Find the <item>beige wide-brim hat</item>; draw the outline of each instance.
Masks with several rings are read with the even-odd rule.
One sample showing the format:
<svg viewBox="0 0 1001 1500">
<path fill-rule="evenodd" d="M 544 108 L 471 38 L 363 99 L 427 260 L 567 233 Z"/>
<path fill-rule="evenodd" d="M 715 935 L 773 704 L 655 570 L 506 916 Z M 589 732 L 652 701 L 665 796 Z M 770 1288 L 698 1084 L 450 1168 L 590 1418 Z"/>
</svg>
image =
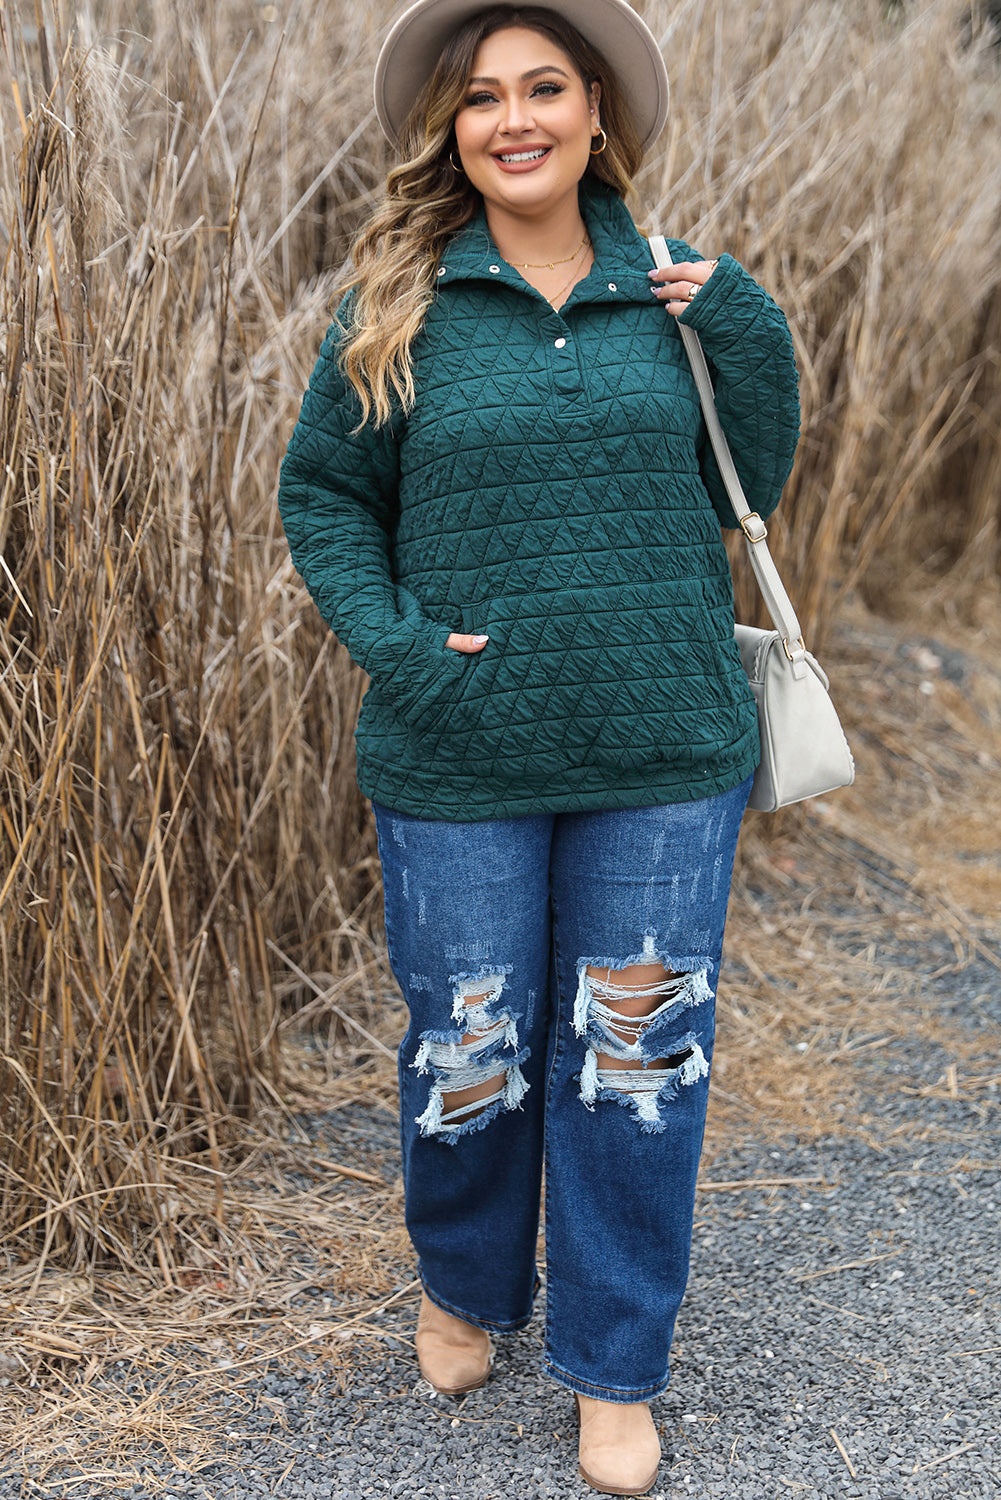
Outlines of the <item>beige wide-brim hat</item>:
<svg viewBox="0 0 1001 1500">
<path fill-rule="evenodd" d="M 625 0 L 540 0 L 543 5 L 571 23 L 600 52 L 615 72 L 644 149 L 656 139 L 666 122 L 670 89 L 665 64 L 654 35 Z M 467 21 L 491 7 L 490 0 L 418 0 L 395 21 L 378 55 L 374 82 L 375 108 L 382 128 L 394 145 L 421 88 L 431 75 L 450 36 Z"/>
</svg>

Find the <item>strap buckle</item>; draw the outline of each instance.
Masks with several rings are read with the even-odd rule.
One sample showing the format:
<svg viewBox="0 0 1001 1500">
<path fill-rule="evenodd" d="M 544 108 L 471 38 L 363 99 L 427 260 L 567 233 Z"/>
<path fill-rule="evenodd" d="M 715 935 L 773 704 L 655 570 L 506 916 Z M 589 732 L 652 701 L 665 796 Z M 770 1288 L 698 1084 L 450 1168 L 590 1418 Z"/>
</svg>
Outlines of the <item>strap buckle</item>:
<svg viewBox="0 0 1001 1500">
<path fill-rule="evenodd" d="M 793 652 L 790 648 L 788 637 L 782 637 L 782 645 L 786 655 L 790 662 L 794 662 L 795 658 Z M 802 652 L 806 651 L 804 639 L 801 635 L 796 641 L 794 649 Z"/>
<path fill-rule="evenodd" d="M 760 516 L 756 512 L 752 512 L 740 519 L 740 526 L 748 540 L 752 543 L 757 543 L 765 540 L 768 534 L 766 525 Z"/>
</svg>

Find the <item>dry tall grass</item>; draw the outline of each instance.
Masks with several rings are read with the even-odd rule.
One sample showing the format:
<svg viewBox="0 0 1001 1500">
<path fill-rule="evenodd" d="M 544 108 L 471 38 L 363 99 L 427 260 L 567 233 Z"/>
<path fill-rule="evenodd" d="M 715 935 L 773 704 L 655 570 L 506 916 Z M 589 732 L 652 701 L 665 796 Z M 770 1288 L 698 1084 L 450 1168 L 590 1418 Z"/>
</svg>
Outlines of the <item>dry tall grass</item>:
<svg viewBox="0 0 1001 1500">
<path fill-rule="evenodd" d="M 352 783 L 350 735 L 362 682 L 320 624 L 289 566 L 272 498 L 276 471 L 324 327 L 339 266 L 386 162 L 369 103 L 372 60 L 390 6 L 351 0 L 198 6 L 191 0 L 6 2 L 0 21 L 7 84 L 0 103 L 2 554 L 4 610 L 0 631 L 0 1026 L 0 1229 L 11 1254 L 178 1265 L 198 1242 L 227 1237 L 222 1181 L 234 1120 L 281 1093 L 276 1033 L 281 1002 L 310 1000 L 351 1027 L 350 998 L 371 966 L 377 876 L 365 812 Z M 712 250 L 731 247 L 790 309 L 804 380 L 805 438 L 780 539 L 806 623 L 822 630 L 834 580 L 884 592 L 917 558 L 979 577 L 998 568 L 1001 110 L 997 56 L 958 0 L 886 8 L 861 0 L 834 11 L 825 0 L 764 0 L 754 16 L 721 0 L 654 1 L 645 12 L 664 42 L 676 93 L 670 129 L 638 185 L 643 218 Z"/>
<path fill-rule="evenodd" d="M 968 4 L 859 1 L 839 7 L 798 0 L 747 8 L 685 0 L 646 8 L 672 65 L 674 101 L 665 147 L 643 182 L 657 222 L 684 227 L 691 241 L 711 252 L 726 245 L 770 288 L 790 316 L 802 378 L 803 440 L 778 526 L 805 620 L 822 636 L 832 604 L 832 585 L 860 586 L 872 601 L 902 600 L 901 580 L 917 558 L 943 569 L 962 559 L 962 576 L 984 579 L 999 567 L 1001 480 L 1001 152 L 998 32 L 971 28 Z M 756 606 L 753 588 L 743 587 L 739 601 L 748 612 Z"/>
</svg>

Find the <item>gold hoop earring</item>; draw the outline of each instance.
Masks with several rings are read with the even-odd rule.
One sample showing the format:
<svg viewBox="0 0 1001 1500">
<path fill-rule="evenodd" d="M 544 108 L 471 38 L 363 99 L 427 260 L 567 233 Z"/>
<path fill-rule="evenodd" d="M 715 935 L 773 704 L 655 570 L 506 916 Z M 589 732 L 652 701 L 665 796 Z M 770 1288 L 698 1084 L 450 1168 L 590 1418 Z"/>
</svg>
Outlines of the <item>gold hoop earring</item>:
<svg viewBox="0 0 1001 1500">
<path fill-rule="evenodd" d="M 458 166 L 453 158 L 455 153 L 454 150 L 449 153 L 448 161 L 454 172 L 459 175 L 464 175 L 461 163 Z"/>
<path fill-rule="evenodd" d="M 602 139 L 602 143 L 597 149 L 589 148 L 589 155 L 597 155 L 602 153 L 606 148 L 608 141 L 607 135 L 603 128 L 599 127 L 599 134 Z M 596 140 L 596 136 L 591 138 Z"/>
</svg>

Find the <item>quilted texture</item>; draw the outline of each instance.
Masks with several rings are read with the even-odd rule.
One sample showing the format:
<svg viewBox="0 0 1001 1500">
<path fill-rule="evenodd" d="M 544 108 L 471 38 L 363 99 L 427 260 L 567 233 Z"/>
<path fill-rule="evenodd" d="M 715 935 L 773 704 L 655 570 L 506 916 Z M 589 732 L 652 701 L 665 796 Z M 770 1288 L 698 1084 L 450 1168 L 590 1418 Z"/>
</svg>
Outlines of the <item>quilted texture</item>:
<svg viewBox="0 0 1001 1500">
<path fill-rule="evenodd" d="M 371 799 L 414 815 L 459 820 L 686 800 L 727 790 L 751 774 L 759 755 L 755 708 L 733 639 L 732 590 L 720 525 L 736 525 L 706 439 L 698 397 L 674 321 L 650 294 L 650 251 L 616 194 L 592 186 L 582 191 L 582 209 L 594 244 L 595 266 L 558 313 L 499 257 L 482 216 L 454 237 L 438 270 L 438 293 L 415 347 L 418 403 L 382 429 L 358 425 L 358 403 L 338 368 L 338 325 L 327 333 L 282 469 L 279 502 L 292 557 L 321 613 L 370 678 L 357 729 L 358 783 Z M 776 507 L 798 438 L 797 375 L 782 312 L 736 261 L 726 255 L 683 317 L 699 331 L 714 373 L 718 406 L 749 501 L 764 516 Z M 489 643 L 477 657 L 452 652 L 443 644 L 450 630 L 488 633 Z M 684 243 L 669 241 L 674 260 L 698 258 Z"/>
</svg>

